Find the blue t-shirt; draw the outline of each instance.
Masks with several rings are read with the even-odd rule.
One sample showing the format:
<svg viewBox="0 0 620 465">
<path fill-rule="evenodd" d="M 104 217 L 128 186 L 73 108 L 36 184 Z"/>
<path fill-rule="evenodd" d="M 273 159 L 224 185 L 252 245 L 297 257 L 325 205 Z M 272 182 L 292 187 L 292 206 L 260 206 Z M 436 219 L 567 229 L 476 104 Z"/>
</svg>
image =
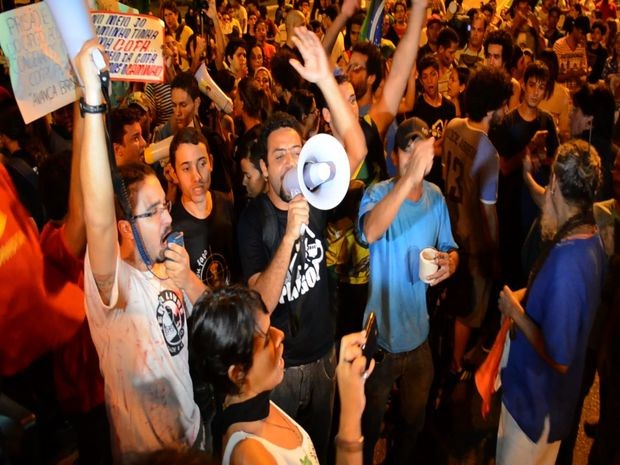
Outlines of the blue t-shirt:
<svg viewBox="0 0 620 465">
<path fill-rule="evenodd" d="M 581 384 L 587 342 L 594 316 L 600 300 L 606 260 L 600 237 L 598 233 L 590 238 L 566 240 L 554 247 L 532 285 L 526 306 L 526 313 L 541 330 L 545 341 L 545 349 L 552 359 L 559 364 L 568 366 L 567 374 L 561 374 L 552 369 L 536 352 L 520 330 L 511 344 L 507 366 L 502 372 L 503 402 L 520 427 L 533 442 L 537 442 L 542 434 L 545 416 L 549 415 L 550 428 L 548 441 L 552 442 L 566 438 L 571 427 Z"/>
<path fill-rule="evenodd" d="M 370 291 L 365 313 L 365 320 L 372 310 L 376 314 L 378 333 L 378 343 L 384 349 L 392 353 L 400 353 L 415 349 L 426 340 L 429 330 L 426 296 L 427 285 L 419 279 L 418 275 L 420 251 L 427 247 L 434 247 L 441 251 L 446 251 L 458 248 L 452 235 L 449 217 L 445 201 L 438 187 L 424 180 L 422 197 L 416 202 L 405 199 L 392 223 L 383 236 L 370 245 Z M 359 227 L 362 239 L 366 241 L 363 231 L 364 216 L 371 210 L 394 188 L 396 179 L 391 179 L 374 185 L 367 189 L 362 199 L 359 211 Z"/>
</svg>

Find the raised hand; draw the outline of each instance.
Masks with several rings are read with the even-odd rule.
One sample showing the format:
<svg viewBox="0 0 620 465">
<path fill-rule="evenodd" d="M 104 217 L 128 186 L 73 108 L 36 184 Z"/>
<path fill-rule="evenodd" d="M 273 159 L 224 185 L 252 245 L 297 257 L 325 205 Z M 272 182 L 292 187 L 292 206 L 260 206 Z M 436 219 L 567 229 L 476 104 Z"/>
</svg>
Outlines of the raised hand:
<svg viewBox="0 0 620 465">
<path fill-rule="evenodd" d="M 304 79 L 310 82 L 320 84 L 320 81 L 331 76 L 331 69 L 328 58 L 319 39 L 315 33 L 304 27 L 297 27 L 295 30 L 295 35 L 292 39 L 300 52 L 304 60 L 303 66 L 297 59 L 291 59 L 290 64 Z"/>
<path fill-rule="evenodd" d="M 360 0 L 344 0 L 341 10 L 341 13 L 345 15 L 345 16 L 349 18 L 353 16 L 360 7 Z"/>
<path fill-rule="evenodd" d="M 432 166 L 434 154 L 434 148 L 435 138 L 431 137 L 427 139 L 416 141 L 411 149 L 413 151 L 405 176 L 415 181 L 421 181 L 430 170 Z"/>
</svg>

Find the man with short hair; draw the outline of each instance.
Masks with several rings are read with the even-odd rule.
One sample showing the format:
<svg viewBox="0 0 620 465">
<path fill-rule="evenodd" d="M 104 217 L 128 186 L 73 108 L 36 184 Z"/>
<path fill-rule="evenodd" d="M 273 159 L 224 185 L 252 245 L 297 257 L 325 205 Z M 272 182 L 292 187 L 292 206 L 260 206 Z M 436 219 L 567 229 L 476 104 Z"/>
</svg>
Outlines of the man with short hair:
<svg viewBox="0 0 620 465">
<path fill-rule="evenodd" d="M 476 328 L 481 325 L 488 306 L 494 275 L 497 271 L 498 225 L 496 205 L 499 167 L 499 156 L 487 134 L 492 123 L 502 118 L 512 91 L 509 75 L 504 69 L 482 65 L 471 75 L 465 93 L 468 109 L 468 118 L 455 118 L 448 125 L 445 131 L 443 154 L 443 167 L 446 199 L 455 240 L 459 245 L 460 265 L 448 291 L 448 300 L 459 316 L 455 319 L 453 356 L 450 370 L 452 381 L 467 379 L 467 373 L 463 368 L 463 358 L 472 328 Z"/>
<path fill-rule="evenodd" d="M 443 186 L 441 160 L 443 137 L 446 125 L 456 116 L 456 109 L 454 104 L 439 92 L 439 75 L 440 65 L 435 55 L 426 55 L 418 64 L 419 79 L 422 86 L 422 91 L 416 100 L 411 115 L 418 117 L 428 125 L 432 134 L 436 141 L 435 146 L 435 157 L 432 168 L 428 174 L 427 180 L 437 185 L 443 190 Z"/>
<path fill-rule="evenodd" d="M 483 44 L 485 33 L 486 33 L 487 23 L 486 17 L 482 13 L 477 13 L 472 20 L 467 44 L 461 49 L 457 51 L 455 58 L 459 65 L 464 65 L 471 69 L 475 67 L 477 63 L 484 61 L 485 58 Z"/>
<path fill-rule="evenodd" d="M 490 137 L 500 156 L 500 165 L 498 203 L 501 266 L 504 281 L 513 288 L 524 286 L 528 270 L 523 270 L 521 263 L 521 249 L 533 221 L 538 215 L 538 209 L 532 202 L 523 182 L 522 171 L 522 162 L 528 149 L 538 168 L 535 175 L 540 182 L 546 183 L 547 169 L 559 144 L 559 140 L 553 117 L 539 108 L 540 103 L 544 100 L 549 77 L 549 70 L 541 61 L 535 61 L 526 68 L 524 75 L 525 84 L 522 93 L 522 100 L 518 107 L 507 114 L 499 125 L 491 129 Z"/>
<path fill-rule="evenodd" d="M 588 76 L 588 82 L 593 83 L 597 83 L 602 77 L 602 73 L 608 54 L 607 50 L 603 44 L 604 39 L 607 31 L 607 26 L 601 21 L 596 21 L 592 23 L 590 37 L 591 40 L 587 41 L 586 52 L 589 67 L 591 71 Z"/>
<path fill-rule="evenodd" d="M 498 68 L 502 69 L 508 72 L 511 60 L 513 48 L 513 43 L 509 33 L 502 29 L 498 29 L 488 33 L 484 43 L 484 47 L 486 58 L 486 64 Z M 513 110 L 519 105 L 521 89 L 520 83 L 516 79 L 511 78 L 513 90 L 508 105 L 509 110 Z"/>
<path fill-rule="evenodd" d="M 439 92 L 447 98 L 448 85 L 449 81 L 450 73 L 454 66 L 455 62 L 455 55 L 458 48 L 459 42 L 458 34 L 451 28 L 446 26 L 439 33 L 437 41 L 437 51 L 435 54 L 439 63 L 439 79 L 438 84 L 439 88 Z"/>
<path fill-rule="evenodd" d="M 384 37 L 392 42 L 396 47 L 407 29 L 407 3 L 403 0 L 397 0 L 393 8 L 392 15 L 394 18 L 394 23 L 390 27 L 388 31 L 384 36 Z"/>
<path fill-rule="evenodd" d="M 247 76 L 248 72 L 247 62 L 246 43 L 241 39 L 231 39 L 226 46 L 224 56 L 224 62 L 227 68 L 237 81 Z"/>
<path fill-rule="evenodd" d="M 272 324 L 285 332 L 284 357 L 286 368 L 283 382 L 273 391 L 271 399 L 305 428 L 311 437 L 321 463 L 326 463 L 334 392 L 334 371 L 335 367 L 334 330 L 329 304 L 323 235 L 328 214 L 313 207 L 300 195 L 291 198 L 284 188 L 283 179 L 288 171 L 296 168 L 303 143 L 298 122 L 290 115 L 275 113 L 265 123 L 258 147 L 262 157 L 261 168 L 270 185 L 268 192 L 255 198 L 243 212 L 239 220 L 238 233 L 240 253 L 244 275 L 249 287 L 259 292 L 271 316 Z M 305 80 L 316 83 L 328 104 L 336 130 L 341 135 L 350 164 L 350 176 L 354 174 L 367 152 L 362 131 L 333 77 L 327 56 L 315 33 L 299 27 L 292 40 L 304 58 L 304 66 L 297 60 L 292 60 L 292 66 Z"/>
<path fill-rule="evenodd" d="M 394 442 L 388 449 L 386 463 L 405 464 L 414 463 L 413 452 L 418 434 L 423 427 L 427 402 L 433 378 L 433 365 L 431 351 L 428 341 L 429 323 L 426 299 L 427 283 L 433 286 L 448 278 L 455 270 L 458 264 L 457 246 L 452 236 L 450 221 L 445 201 L 438 187 L 424 180 L 432 165 L 434 156 L 433 141 L 427 124 L 415 116 L 400 124 L 396 135 L 397 145 L 392 155 L 399 171 L 398 177 L 371 186 L 365 192 L 360 205 L 358 224 L 363 240 L 370 244 L 370 293 L 365 313 L 366 321 L 371 312 L 375 312 L 378 335 L 378 344 L 384 355 L 383 360 L 377 364 L 366 384 L 366 403 L 362 423 L 364 439 L 364 464 L 372 465 L 375 445 L 380 435 L 381 424 L 391 390 L 395 383 L 399 383 L 399 399 L 397 413 L 402 419 L 392 434 Z M 437 271 L 423 278 L 418 274 L 422 251 L 429 247 L 437 249 L 430 258 L 438 267 Z"/>
<path fill-rule="evenodd" d="M 418 59 L 422 58 L 428 54 L 434 54 L 437 50 L 437 42 L 439 33 L 443 26 L 443 21 L 441 17 L 437 14 L 433 14 L 427 19 L 426 26 L 426 36 L 427 42 L 420 49 L 418 53 Z"/>
<path fill-rule="evenodd" d="M 126 189 L 115 202 L 111 171 L 106 148 L 104 119 L 99 107 L 103 102 L 98 71 L 91 57 L 95 49 L 103 50 L 91 41 L 85 44 L 76 59 L 77 69 L 84 86 L 84 135 L 81 165 L 84 212 L 88 245 L 84 268 L 84 288 L 89 326 L 104 375 L 106 403 L 111 424 L 114 456 L 117 463 L 132 463 L 142 453 L 168 448 L 203 447 L 205 439 L 199 410 L 193 399 L 192 381 L 189 375 L 187 320 L 193 304 L 206 288 L 189 267 L 187 253 L 182 246 L 167 243 L 171 221 L 164 191 L 151 169 L 145 164 L 133 164 L 120 168 Z"/>
<path fill-rule="evenodd" d="M 177 132 L 170 145 L 170 159 L 172 180 L 176 184 L 181 194 L 171 207 L 172 230 L 184 232 L 184 245 L 189 255 L 191 268 L 203 282 L 211 288 L 215 288 L 235 282 L 238 277 L 236 245 L 234 240 L 233 217 L 233 206 L 231 201 L 225 194 L 210 189 L 213 160 L 207 141 L 198 128 L 187 127 Z"/>
<path fill-rule="evenodd" d="M 144 150 L 147 144 L 142 135 L 142 128 L 140 124 L 141 118 L 137 110 L 128 108 L 117 108 L 111 112 L 110 116 L 111 124 L 111 140 L 113 144 L 114 152 L 117 166 L 121 166 L 134 163 L 144 162 Z"/>
<path fill-rule="evenodd" d="M 547 17 L 546 26 L 544 32 L 544 37 L 547 41 L 547 47 L 552 48 L 557 40 L 563 37 L 565 35 L 557 28 L 561 15 L 561 9 L 556 5 L 554 5 L 549 8 L 549 12 Z"/>
<path fill-rule="evenodd" d="M 586 35 L 590 30 L 590 24 L 589 19 L 585 16 L 578 16 L 568 28 L 568 35 L 556 41 L 553 48 L 558 58 L 559 66 L 558 82 L 565 84 L 571 93 L 574 93 L 585 80 L 588 73 L 588 64 L 585 45 L 586 39 Z"/>
</svg>

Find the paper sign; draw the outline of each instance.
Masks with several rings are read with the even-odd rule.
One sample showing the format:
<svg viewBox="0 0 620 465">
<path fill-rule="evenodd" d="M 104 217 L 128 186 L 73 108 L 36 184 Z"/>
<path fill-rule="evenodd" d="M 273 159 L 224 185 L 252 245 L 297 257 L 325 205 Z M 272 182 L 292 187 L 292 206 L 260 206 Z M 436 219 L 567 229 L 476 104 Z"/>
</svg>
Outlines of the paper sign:
<svg viewBox="0 0 620 465">
<path fill-rule="evenodd" d="M 91 13 L 95 30 L 101 44 L 105 49 L 110 60 L 110 77 L 114 80 L 150 82 L 163 82 L 164 70 L 164 64 L 162 51 L 164 26 L 162 21 L 156 17 L 148 15 L 138 15 L 96 11 Z"/>
<path fill-rule="evenodd" d="M 0 14 L 0 45 L 9 61 L 10 76 L 12 85 L 19 108 L 25 123 L 29 123 L 55 110 L 71 103 L 78 98 L 75 80 L 65 47 L 46 3 L 41 2 L 8 11 Z"/>
</svg>

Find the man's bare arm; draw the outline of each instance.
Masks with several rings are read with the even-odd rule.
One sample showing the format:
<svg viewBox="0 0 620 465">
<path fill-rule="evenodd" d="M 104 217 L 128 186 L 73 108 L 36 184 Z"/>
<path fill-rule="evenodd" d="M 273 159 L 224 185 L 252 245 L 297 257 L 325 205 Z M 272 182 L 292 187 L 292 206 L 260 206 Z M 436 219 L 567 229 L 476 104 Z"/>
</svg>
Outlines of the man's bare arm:
<svg viewBox="0 0 620 465">
<path fill-rule="evenodd" d="M 344 0 L 341 10 L 325 33 L 322 42 L 323 47 L 327 55 L 330 56 L 340 31 L 345 27 L 346 23 L 355 13 L 359 7 L 359 0 Z"/>
<path fill-rule="evenodd" d="M 387 77 L 381 97 L 371 107 L 369 114 L 376 125 L 382 138 L 384 137 L 389 126 L 395 118 L 413 66 L 416 60 L 419 47 L 419 39 L 422 26 L 426 13 L 427 0 L 416 0 L 412 5 L 407 30 L 398 45 L 394 55 L 392 69 Z"/>
<path fill-rule="evenodd" d="M 316 84 L 322 92 L 331 114 L 332 123 L 336 132 L 342 137 L 345 149 L 350 162 L 351 174 L 355 173 L 367 154 L 367 148 L 365 139 L 362 129 L 353 112 L 351 105 L 345 100 L 331 71 L 329 60 L 316 35 L 304 27 L 296 29 L 296 35 L 293 39 L 304 60 L 304 66 L 297 60 L 291 60 L 291 64 L 303 78 Z"/>
<path fill-rule="evenodd" d="M 80 114 L 79 105 L 76 101 L 73 106 L 72 160 L 71 165 L 70 184 L 68 210 L 65 222 L 65 227 L 63 231 L 64 241 L 70 253 L 75 257 L 81 259 L 83 258 L 86 245 L 86 234 L 83 210 L 84 209 L 80 174 L 80 163 L 82 147 L 83 129 L 83 119 Z"/>
<path fill-rule="evenodd" d="M 114 206 L 114 194 L 107 152 L 103 114 L 92 114 L 86 113 L 84 119 L 84 127 L 81 163 L 81 177 L 84 202 L 84 218 L 86 226 L 86 235 L 89 246 L 88 251 L 91 267 L 103 304 L 109 304 L 116 266 L 118 251 L 116 220 Z M 91 56 L 92 52 L 97 49 L 104 55 L 103 48 L 97 45 L 96 38 L 84 44 L 76 59 L 77 70 L 84 84 L 84 102 L 90 105 L 101 105 L 103 101 L 98 73 Z"/>
</svg>

